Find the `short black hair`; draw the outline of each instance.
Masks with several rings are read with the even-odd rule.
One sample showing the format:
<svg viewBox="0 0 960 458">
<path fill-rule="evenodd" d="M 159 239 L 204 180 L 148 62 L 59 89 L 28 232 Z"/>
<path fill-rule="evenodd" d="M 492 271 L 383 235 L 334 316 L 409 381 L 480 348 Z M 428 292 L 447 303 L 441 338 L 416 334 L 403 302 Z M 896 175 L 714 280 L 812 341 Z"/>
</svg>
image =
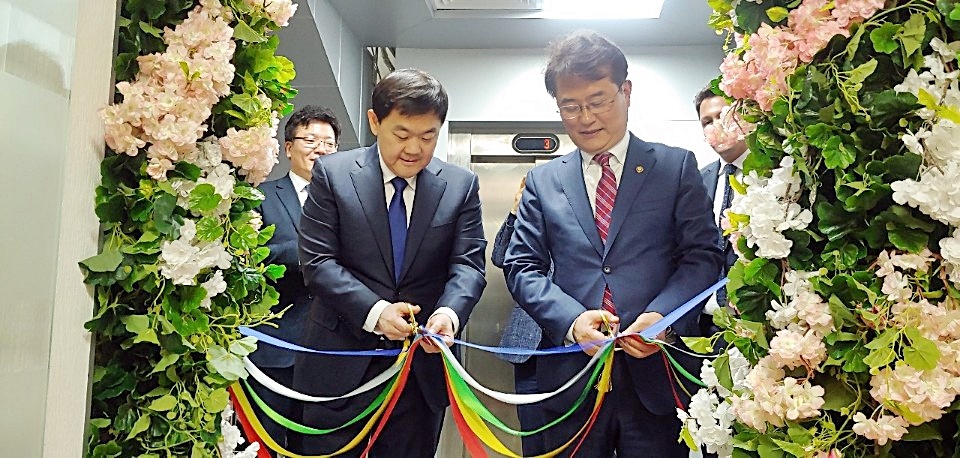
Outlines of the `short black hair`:
<svg viewBox="0 0 960 458">
<path fill-rule="evenodd" d="M 284 129 L 284 138 L 285 142 L 292 142 L 296 134 L 296 128 L 308 126 L 314 122 L 321 122 L 329 124 L 334 132 L 335 142 L 339 143 L 341 131 L 341 126 L 338 120 L 331 110 L 325 107 L 314 105 L 307 105 L 293 113 L 286 123 Z"/>
<path fill-rule="evenodd" d="M 617 86 L 622 86 L 627 77 L 627 61 L 621 49 L 615 44 L 595 31 L 589 30 L 579 30 L 551 43 L 548 47 L 549 58 L 544 73 L 545 88 L 551 97 L 556 97 L 557 79 L 562 76 L 574 76 L 592 81 L 597 81 L 609 76 Z"/>
<path fill-rule="evenodd" d="M 372 109 L 380 122 L 394 110 L 405 116 L 433 113 L 437 115 L 442 124 L 445 120 L 449 102 L 447 93 L 439 81 L 431 75 L 419 69 L 406 68 L 393 71 L 376 84 L 372 96 Z"/>
<path fill-rule="evenodd" d="M 715 97 L 723 97 L 723 96 L 714 92 L 714 82 L 709 83 L 697 93 L 693 100 L 698 120 L 700 115 L 699 111 L 702 104 L 705 100 Z"/>
</svg>

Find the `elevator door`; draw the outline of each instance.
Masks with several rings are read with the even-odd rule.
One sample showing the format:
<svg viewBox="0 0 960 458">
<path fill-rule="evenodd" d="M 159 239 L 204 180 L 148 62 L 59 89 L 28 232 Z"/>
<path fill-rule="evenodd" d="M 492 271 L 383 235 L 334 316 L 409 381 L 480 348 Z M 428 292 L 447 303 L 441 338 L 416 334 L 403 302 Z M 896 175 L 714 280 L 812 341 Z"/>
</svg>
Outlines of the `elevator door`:
<svg viewBox="0 0 960 458">
<path fill-rule="evenodd" d="M 566 135 L 558 134 L 560 147 L 557 153 L 550 155 L 534 155 L 515 153 L 511 146 L 511 141 L 515 133 L 503 134 L 451 133 L 448 160 L 467 166 L 477 174 L 479 179 L 484 231 L 488 244 L 486 252 L 486 275 L 487 285 L 464 330 L 462 338 L 472 343 L 497 346 L 515 303 L 507 290 L 502 270 L 491 263 L 490 258 L 496 234 L 511 209 L 520 181 L 533 166 L 574 149 Z M 513 366 L 489 353 L 465 347 L 462 351 L 464 368 L 479 382 L 490 389 L 514 393 Z M 462 442 L 448 411 L 438 453 L 440 458 L 454 458 L 467 457 Z M 512 428 L 519 429 L 515 407 L 491 399 L 481 393 L 476 393 L 491 412 Z M 491 427 L 503 443 L 516 452 L 520 452 L 520 440 Z M 489 450 L 490 456 L 501 456 Z"/>
</svg>

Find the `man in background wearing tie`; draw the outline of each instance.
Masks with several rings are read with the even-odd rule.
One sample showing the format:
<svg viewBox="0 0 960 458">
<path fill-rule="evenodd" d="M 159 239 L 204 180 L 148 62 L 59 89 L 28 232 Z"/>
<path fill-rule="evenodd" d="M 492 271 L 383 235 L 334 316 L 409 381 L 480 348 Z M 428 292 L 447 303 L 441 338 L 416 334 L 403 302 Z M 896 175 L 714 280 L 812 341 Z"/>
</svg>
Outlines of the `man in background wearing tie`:
<svg viewBox="0 0 960 458">
<path fill-rule="evenodd" d="M 329 109 L 316 106 L 304 106 L 289 118 L 284 129 L 284 147 L 291 166 L 289 174 L 279 179 L 263 183 L 259 188 L 265 197 L 259 209 L 264 225 L 275 225 L 275 234 L 266 245 L 271 250 L 264 263 L 283 265 L 287 269 L 284 275 L 275 285 L 280 296 L 277 311 L 288 307 L 281 318 L 275 321 L 277 327 L 259 326 L 257 330 L 289 342 L 298 343 L 312 298 L 305 286 L 298 259 L 298 237 L 301 209 L 306 197 L 313 163 L 317 157 L 336 152 L 341 128 L 339 122 Z M 285 386 L 291 386 L 293 381 L 295 353 L 270 345 L 261 345 L 249 358 L 269 376 Z M 293 400 L 276 394 L 249 377 L 249 382 L 257 394 L 271 407 L 283 416 L 295 420 L 299 418 L 299 410 Z M 272 437 L 283 446 L 287 446 L 286 429 L 270 419 L 255 405 L 258 417 Z"/>
<path fill-rule="evenodd" d="M 303 275 L 314 296 L 304 342 L 307 347 L 329 350 L 397 349 L 416 332 L 409 323 L 410 314 L 430 332 L 452 338 L 465 324 L 485 285 L 485 242 L 476 174 L 432 157 L 448 107 L 447 93 L 433 76 L 415 69 L 400 69 L 386 76 L 375 86 L 367 118 L 378 143 L 316 160 L 301 222 L 300 253 Z M 435 457 L 444 410 L 448 403 L 439 349 L 429 338 L 422 345 L 430 353 L 416 352 L 410 376 L 388 423 L 373 446 L 370 457 Z M 394 357 L 344 357 L 302 354 L 297 358 L 294 389 L 311 395 L 334 396 L 344 395 L 391 366 Z M 335 402 L 303 404 L 303 423 L 315 428 L 333 428 L 344 424 L 368 406 L 380 390 Z M 363 421 L 328 435 L 302 435 L 302 453 L 308 455 L 327 454 L 337 450 L 360 432 Z M 343 456 L 360 456 L 365 443 Z"/>
<path fill-rule="evenodd" d="M 715 221 L 719 227 L 724 212 L 731 204 L 734 192 L 729 183 L 729 177 L 733 175 L 739 179 L 742 175 L 743 164 L 748 153 L 742 130 L 737 125 L 732 112 L 725 110 L 729 105 L 724 97 L 714 94 L 709 84 L 696 95 L 694 102 L 705 138 L 719 156 L 719 160 L 704 167 L 700 172 L 709 197 L 712 199 Z M 701 318 L 701 333 L 709 337 L 720 330 L 713 322 L 712 315 L 719 307 L 728 305 L 726 288 L 722 288 L 709 298 Z M 724 237 L 721 229 L 715 238 L 719 247 L 723 252 L 723 263 L 720 278 L 724 278 L 737 258 L 728 237 Z"/>
<path fill-rule="evenodd" d="M 642 141 L 626 130 L 633 83 L 627 79 L 627 61 L 620 48 L 595 32 L 581 30 L 552 44 L 545 72 L 546 91 L 555 99 L 565 130 L 579 149 L 529 171 L 507 257 L 508 285 L 515 300 L 542 326 L 546 346 L 582 343 L 583 352 L 537 358 L 538 390 L 553 391 L 584 367 L 597 347 L 591 343 L 607 338 L 605 322 L 625 333 L 639 333 L 714 283 L 719 276 L 720 257 L 708 200 L 691 151 Z M 615 452 L 620 456 L 687 457 L 688 449 L 677 440 L 681 426 L 675 411 L 684 398 L 656 345 L 646 344 L 636 335 L 618 339 L 611 390 L 577 456 L 607 458 Z M 590 408 L 581 408 L 559 425 L 545 432 L 546 448 L 551 450 L 571 438 L 589 418 Z M 582 383 L 543 403 L 546 419 L 556 418 L 569 408 L 583 388 Z M 698 335 L 699 308 L 695 308 L 672 328 L 679 335 Z M 684 361 L 689 368 L 699 367 L 699 361 Z"/>
</svg>

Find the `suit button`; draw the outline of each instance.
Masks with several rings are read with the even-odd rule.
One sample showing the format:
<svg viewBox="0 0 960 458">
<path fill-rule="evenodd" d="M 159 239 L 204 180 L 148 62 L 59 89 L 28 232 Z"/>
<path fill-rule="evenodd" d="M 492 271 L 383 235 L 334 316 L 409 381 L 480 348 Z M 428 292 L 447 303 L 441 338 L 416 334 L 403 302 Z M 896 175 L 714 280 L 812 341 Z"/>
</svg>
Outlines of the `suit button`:
<svg viewBox="0 0 960 458">
<path fill-rule="evenodd" d="M 609 274 L 612 272 L 612 268 L 609 266 L 603 266 L 602 270 L 604 274 Z"/>
</svg>

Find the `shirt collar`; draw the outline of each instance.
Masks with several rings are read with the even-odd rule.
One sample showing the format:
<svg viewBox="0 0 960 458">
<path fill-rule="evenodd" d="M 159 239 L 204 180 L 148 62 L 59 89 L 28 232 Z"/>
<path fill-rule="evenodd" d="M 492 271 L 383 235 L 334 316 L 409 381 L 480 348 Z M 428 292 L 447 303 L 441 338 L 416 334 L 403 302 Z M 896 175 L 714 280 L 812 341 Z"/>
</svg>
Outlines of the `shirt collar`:
<svg viewBox="0 0 960 458">
<path fill-rule="evenodd" d="M 303 191 L 308 184 L 309 186 L 309 182 L 295 173 L 291 171 L 289 174 L 290 179 L 294 187 L 295 191 L 299 193 Z"/>
<path fill-rule="evenodd" d="M 622 139 L 609 150 L 609 151 L 618 162 L 620 164 L 624 164 L 629 144 L 630 136 L 629 130 L 627 131 Z M 594 155 L 585 152 L 581 150 L 581 156 L 584 167 L 588 166 L 592 162 Z"/>
<path fill-rule="evenodd" d="M 392 171 L 389 168 L 384 162 L 379 150 L 379 145 L 378 147 L 378 158 L 380 166 L 382 173 L 384 185 L 388 184 L 394 178 L 398 176 Z M 416 191 L 417 175 L 414 175 L 413 177 L 405 179 L 412 191 Z"/>
<path fill-rule="evenodd" d="M 728 164 L 732 164 L 736 167 L 738 171 L 742 172 L 743 168 L 743 164 L 745 160 L 749 153 L 749 150 L 747 150 L 737 158 L 733 162 L 729 163 L 720 158 L 720 165 L 718 175 L 723 173 L 723 168 Z"/>
</svg>

